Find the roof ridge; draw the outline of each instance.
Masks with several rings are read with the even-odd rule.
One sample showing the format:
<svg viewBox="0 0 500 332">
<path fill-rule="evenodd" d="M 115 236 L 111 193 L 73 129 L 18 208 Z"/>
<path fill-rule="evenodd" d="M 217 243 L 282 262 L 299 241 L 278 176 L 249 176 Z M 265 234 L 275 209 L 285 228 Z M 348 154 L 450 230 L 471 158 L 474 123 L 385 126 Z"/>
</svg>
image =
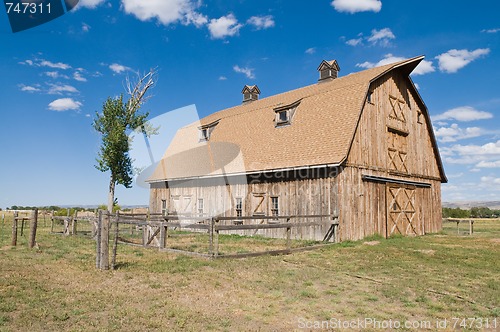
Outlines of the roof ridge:
<svg viewBox="0 0 500 332">
<path fill-rule="evenodd" d="M 371 80 L 362 83 L 358 82 L 354 82 L 346 85 L 335 87 L 339 81 L 342 81 L 348 78 L 352 79 L 354 75 L 358 75 L 365 74 L 370 71 L 380 70 L 387 68 L 384 73 L 394 66 L 400 65 L 410 59 L 402 61 L 376 67 L 370 68 L 339 77 L 337 79 L 327 82 L 318 82 L 291 90 L 285 91 L 277 94 L 271 95 L 253 102 L 251 104 L 255 106 L 255 103 L 262 103 L 263 105 L 259 107 L 254 107 L 248 110 L 239 112 L 230 112 L 235 109 L 244 107 L 250 105 L 250 104 L 240 104 L 217 111 L 206 116 L 199 120 L 200 122 L 204 122 L 203 120 L 211 117 L 215 117 L 218 119 L 224 119 L 233 117 L 244 113 L 248 113 L 264 109 L 265 108 L 276 106 L 279 106 L 283 103 L 267 104 L 263 103 L 266 99 L 278 97 L 282 95 L 291 94 L 300 90 L 311 88 L 325 86 L 331 88 L 318 91 L 312 91 L 296 100 L 312 97 L 311 96 L 325 93 L 346 87 L 361 84 L 368 84 Z M 222 112 L 226 112 L 230 113 L 224 116 L 216 117 L 215 115 Z M 374 75 L 375 78 L 381 75 Z M 190 124 L 184 127 L 188 127 L 192 124 Z"/>
</svg>

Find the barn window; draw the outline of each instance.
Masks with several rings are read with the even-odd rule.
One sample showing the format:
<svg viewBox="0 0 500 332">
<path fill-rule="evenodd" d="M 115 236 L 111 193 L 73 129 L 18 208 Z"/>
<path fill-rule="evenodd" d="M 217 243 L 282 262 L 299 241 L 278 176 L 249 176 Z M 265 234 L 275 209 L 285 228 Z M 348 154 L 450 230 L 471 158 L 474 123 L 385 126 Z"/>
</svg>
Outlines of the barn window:
<svg viewBox="0 0 500 332">
<path fill-rule="evenodd" d="M 236 217 L 238 217 L 238 218 L 243 216 L 243 203 L 242 198 L 236 198 L 236 204 L 235 208 L 236 212 Z"/>
<path fill-rule="evenodd" d="M 296 110 L 300 103 L 300 99 L 299 101 L 295 102 L 292 104 L 284 106 L 279 107 L 274 109 L 275 113 L 275 127 L 279 127 L 292 124 L 291 123 Z"/>
<path fill-rule="evenodd" d="M 289 115 L 287 110 L 283 111 L 278 112 L 278 119 L 277 123 L 280 124 L 289 123 Z"/>
<path fill-rule="evenodd" d="M 278 197 L 271 197 L 271 215 L 275 217 L 279 216 L 279 201 Z"/>
<path fill-rule="evenodd" d="M 422 112 L 418 111 L 417 114 L 417 123 L 422 124 Z"/>
<path fill-rule="evenodd" d="M 198 213 L 201 217 L 202 216 L 204 212 L 204 202 L 203 198 L 199 198 L 198 201 L 198 205 L 197 207 Z"/>
<path fill-rule="evenodd" d="M 209 139 L 209 130 L 208 128 L 204 128 L 200 130 L 200 141 L 208 141 Z"/>
<path fill-rule="evenodd" d="M 367 97 L 367 102 L 373 104 L 373 98 L 372 100 L 373 95 L 373 91 L 369 91 Z"/>
<path fill-rule="evenodd" d="M 165 216 L 167 213 L 167 203 L 165 199 L 162 199 L 161 202 L 161 211 L 163 216 Z"/>
</svg>

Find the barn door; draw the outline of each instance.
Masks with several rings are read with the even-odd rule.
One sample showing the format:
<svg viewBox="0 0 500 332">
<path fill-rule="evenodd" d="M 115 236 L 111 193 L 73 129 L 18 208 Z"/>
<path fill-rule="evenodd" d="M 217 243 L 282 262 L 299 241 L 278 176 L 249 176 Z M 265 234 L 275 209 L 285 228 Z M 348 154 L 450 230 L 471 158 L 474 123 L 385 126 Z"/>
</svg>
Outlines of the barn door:
<svg viewBox="0 0 500 332">
<path fill-rule="evenodd" d="M 410 235 L 418 235 L 418 215 L 416 209 L 416 190 L 414 186 L 391 184 L 386 184 L 387 215 L 386 235 L 389 237 L 395 234 L 400 234 L 405 236 Z"/>
</svg>

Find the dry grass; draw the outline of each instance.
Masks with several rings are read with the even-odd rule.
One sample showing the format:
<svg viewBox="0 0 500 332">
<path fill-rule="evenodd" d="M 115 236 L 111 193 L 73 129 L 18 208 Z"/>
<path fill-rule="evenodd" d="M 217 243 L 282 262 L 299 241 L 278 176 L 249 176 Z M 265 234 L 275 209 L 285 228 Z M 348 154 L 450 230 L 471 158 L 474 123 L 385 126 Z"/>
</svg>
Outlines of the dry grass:
<svg viewBox="0 0 500 332">
<path fill-rule="evenodd" d="M 48 234 L 49 227 L 41 228 L 37 239 L 41 249 L 31 251 L 27 249 L 26 236 L 20 237 L 16 248 L 10 248 L 10 223 L 6 223 L 0 236 L 0 331 L 139 331 L 169 330 L 286 331 L 298 329 L 300 321 L 327 320 L 334 318 L 346 320 L 368 317 L 381 320 L 432 320 L 456 317 L 499 317 L 500 286 L 498 280 L 500 269 L 500 221 L 476 221 L 474 236 L 457 235 L 455 224 L 446 224 L 443 233 L 416 238 L 370 239 L 358 242 L 349 242 L 314 251 L 282 256 L 268 256 L 245 259 L 212 261 L 159 252 L 155 250 L 121 246 L 118 255 L 118 270 L 108 272 L 95 271 L 94 242 L 84 237 L 66 237 Z M 225 246 L 239 246 L 239 240 L 230 236 L 222 240 Z M 375 245 L 362 245 L 367 242 L 380 241 Z"/>
</svg>

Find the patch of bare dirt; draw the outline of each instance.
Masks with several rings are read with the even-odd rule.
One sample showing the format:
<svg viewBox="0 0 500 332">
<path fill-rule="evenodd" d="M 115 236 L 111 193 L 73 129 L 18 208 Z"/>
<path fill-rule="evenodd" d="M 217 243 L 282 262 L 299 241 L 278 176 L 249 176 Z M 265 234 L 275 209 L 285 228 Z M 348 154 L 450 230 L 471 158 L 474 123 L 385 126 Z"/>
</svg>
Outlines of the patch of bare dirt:
<svg viewBox="0 0 500 332">
<path fill-rule="evenodd" d="M 363 244 L 371 246 L 374 246 L 380 244 L 380 241 L 367 241 L 363 243 Z"/>
</svg>

